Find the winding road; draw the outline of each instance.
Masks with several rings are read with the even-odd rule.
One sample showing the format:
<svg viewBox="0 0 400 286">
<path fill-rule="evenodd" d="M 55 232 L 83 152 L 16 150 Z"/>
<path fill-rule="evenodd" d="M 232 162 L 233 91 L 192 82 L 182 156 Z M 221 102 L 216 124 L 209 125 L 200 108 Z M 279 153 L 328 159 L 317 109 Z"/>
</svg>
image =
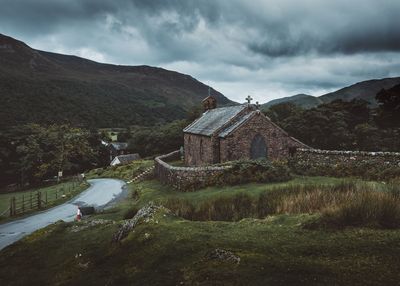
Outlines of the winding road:
<svg viewBox="0 0 400 286">
<path fill-rule="evenodd" d="M 91 186 L 79 195 L 71 200 L 63 204 L 33 215 L 6 223 L 0 225 L 0 250 L 9 245 L 17 241 L 23 237 L 39 229 L 47 226 L 57 221 L 62 220 L 68 222 L 74 220 L 77 208 L 77 206 L 92 206 L 98 209 L 103 209 L 112 203 L 122 195 L 125 190 L 125 182 L 114 179 L 94 179 L 92 180 L 88 180 Z"/>
</svg>

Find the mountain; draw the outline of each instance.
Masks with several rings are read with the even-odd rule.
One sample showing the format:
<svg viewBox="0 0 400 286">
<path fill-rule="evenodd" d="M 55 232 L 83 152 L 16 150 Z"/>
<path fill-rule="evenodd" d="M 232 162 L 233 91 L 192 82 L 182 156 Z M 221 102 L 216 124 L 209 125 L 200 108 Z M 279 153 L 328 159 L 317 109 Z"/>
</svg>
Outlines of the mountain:
<svg viewBox="0 0 400 286">
<path fill-rule="evenodd" d="M 293 103 L 301 107 L 306 109 L 311 108 L 323 103 L 324 102 L 320 99 L 316 97 L 310 95 L 304 94 L 297 94 L 297 95 L 286 97 L 281 98 L 270 101 L 262 106 L 264 108 L 268 108 L 272 106 L 280 103 L 289 102 Z"/>
<path fill-rule="evenodd" d="M 377 105 L 375 97 L 378 92 L 383 89 L 388 89 L 400 83 L 400 77 L 396 77 L 392 78 L 388 78 L 369 80 L 360 82 L 338 90 L 334 92 L 328 93 L 318 97 L 314 97 L 310 95 L 301 94 L 293 96 L 277 99 L 270 101 L 263 105 L 263 107 L 268 108 L 273 105 L 286 102 L 290 102 L 306 109 L 310 108 L 315 107 L 323 103 L 328 103 L 335 100 L 340 99 L 344 101 L 350 101 L 353 99 L 362 99 L 367 101 L 373 106 Z"/>
<path fill-rule="evenodd" d="M 341 99 L 344 101 L 350 101 L 357 98 L 359 99 L 363 99 L 369 102 L 374 106 L 377 104 L 375 98 L 376 94 L 383 89 L 389 89 L 396 85 L 400 83 L 400 77 L 393 78 L 389 78 L 369 80 L 357 83 L 334 92 L 328 93 L 319 97 L 323 101 L 326 103 L 337 99 Z"/>
<path fill-rule="evenodd" d="M 121 127 L 129 125 L 149 125 L 166 122 L 185 117 L 188 110 L 200 104 L 201 100 L 208 95 L 208 87 L 190 76 L 156 67 L 144 66 L 127 66 L 104 64 L 74 56 L 52 53 L 33 49 L 22 42 L 7 36 L 0 34 L 0 127 L 5 127 L 28 123 L 63 123 L 68 122 L 74 125 L 92 127 Z M 211 89 L 212 95 L 216 97 L 219 104 L 227 104 L 232 102 L 216 90 Z"/>
</svg>

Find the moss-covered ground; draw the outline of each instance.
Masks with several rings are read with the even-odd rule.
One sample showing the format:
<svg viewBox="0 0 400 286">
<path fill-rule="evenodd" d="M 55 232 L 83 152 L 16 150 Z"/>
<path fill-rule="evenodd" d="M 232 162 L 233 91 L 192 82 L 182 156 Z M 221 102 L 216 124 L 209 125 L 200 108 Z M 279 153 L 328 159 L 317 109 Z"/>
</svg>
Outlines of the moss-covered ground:
<svg viewBox="0 0 400 286">
<path fill-rule="evenodd" d="M 80 223 L 68 223 L 60 222 L 38 231 L 0 252 L 0 285 L 400 285 L 400 266 L 397 261 L 400 254 L 400 231 L 366 228 L 345 228 L 340 230 L 310 229 L 303 226 L 316 219 L 319 214 L 274 215 L 262 219 L 248 218 L 235 222 L 209 221 L 189 221 L 165 211 L 160 212 L 151 220 L 138 225 L 121 243 L 112 243 L 112 237 L 129 210 L 140 207 L 151 201 L 163 202 L 169 198 L 179 196 L 194 202 L 199 202 L 222 196 L 229 196 L 242 191 L 254 195 L 287 184 L 334 185 L 344 183 L 340 179 L 316 177 L 299 177 L 287 183 L 269 184 L 250 184 L 232 187 L 208 188 L 192 193 L 178 193 L 152 180 L 129 186 L 131 195 L 114 208 L 95 215 Z M 240 257 L 240 263 L 211 259 L 209 253 L 216 249 L 224 249 Z M 110 222 L 83 228 L 90 220 L 106 219 Z"/>
</svg>

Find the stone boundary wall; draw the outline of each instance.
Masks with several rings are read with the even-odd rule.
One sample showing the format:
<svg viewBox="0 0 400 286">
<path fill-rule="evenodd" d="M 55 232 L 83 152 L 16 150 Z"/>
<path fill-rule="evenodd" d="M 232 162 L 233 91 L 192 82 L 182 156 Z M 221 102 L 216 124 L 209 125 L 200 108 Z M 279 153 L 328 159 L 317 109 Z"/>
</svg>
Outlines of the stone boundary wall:
<svg viewBox="0 0 400 286">
<path fill-rule="evenodd" d="M 213 180 L 210 180 L 210 177 L 221 175 L 227 170 L 231 168 L 231 166 L 215 166 L 193 167 L 180 167 L 172 166 L 166 162 L 181 160 L 181 151 L 175 151 L 168 154 L 160 156 L 155 158 L 155 168 L 154 173 L 156 177 L 163 183 L 171 186 L 177 190 L 184 192 L 191 191 L 212 185 Z"/>
<path fill-rule="evenodd" d="M 400 152 L 379 152 L 359 151 L 345 151 L 333 150 L 329 150 L 311 149 L 313 148 L 307 149 L 303 148 L 299 148 L 298 147 L 297 152 L 304 153 L 310 153 L 324 155 L 337 155 L 354 156 L 358 156 L 379 157 L 396 157 L 400 158 Z"/>
<path fill-rule="evenodd" d="M 315 175 L 341 177 L 352 176 L 375 180 L 383 180 L 400 177 L 400 152 L 376 152 L 354 151 L 336 151 L 312 149 L 297 149 L 296 153 L 289 159 L 292 170 L 299 174 L 306 175 Z"/>
<path fill-rule="evenodd" d="M 342 151 L 330 150 L 308 149 L 297 149 L 294 157 L 298 160 L 307 160 L 311 161 L 315 160 L 319 163 L 335 163 L 353 161 L 365 161 L 374 162 L 380 164 L 387 165 L 400 166 L 400 152 L 377 152 L 355 151 Z"/>
</svg>

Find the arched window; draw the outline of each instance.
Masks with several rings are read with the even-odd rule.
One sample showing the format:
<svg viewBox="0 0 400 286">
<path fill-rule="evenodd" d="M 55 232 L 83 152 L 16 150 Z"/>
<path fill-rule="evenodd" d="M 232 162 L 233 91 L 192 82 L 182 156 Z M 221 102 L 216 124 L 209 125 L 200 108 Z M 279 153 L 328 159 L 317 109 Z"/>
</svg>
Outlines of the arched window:
<svg viewBox="0 0 400 286">
<path fill-rule="evenodd" d="M 251 143 L 250 152 L 250 157 L 252 160 L 259 159 L 267 159 L 267 147 L 264 139 L 260 134 L 256 134 L 253 139 Z"/>
</svg>

